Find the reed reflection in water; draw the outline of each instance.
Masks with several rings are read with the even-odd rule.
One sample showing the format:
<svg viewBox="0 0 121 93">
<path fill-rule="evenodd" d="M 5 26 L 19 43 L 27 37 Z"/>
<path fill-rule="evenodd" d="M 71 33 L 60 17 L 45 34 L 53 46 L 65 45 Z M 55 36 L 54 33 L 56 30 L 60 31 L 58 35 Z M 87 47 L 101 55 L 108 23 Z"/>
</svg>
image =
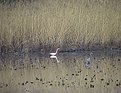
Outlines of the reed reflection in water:
<svg viewBox="0 0 121 93">
<path fill-rule="evenodd" d="M 70 53 L 72 54 L 67 53 L 63 53 L 58 56 L 59 63 L 54 59 L 50 59 L 49 56 L 45 57 L 44 57 L 37 55 L 29 55 L 31 54 L 10 56 L 9 55 L 5 56 L 6 57 L 1 56 L 0 65 L 0 93 L 120 93 L 121 89 L 121 58 L 120 54 L 114 53 L 105 54 L 101 53 L 94 53 L 94 54 L 91 59 L 91 63 L 89 64 L 89 68 L 85 68 L 85 56 L 89 56 L 89 53 Z"/>
</svg>

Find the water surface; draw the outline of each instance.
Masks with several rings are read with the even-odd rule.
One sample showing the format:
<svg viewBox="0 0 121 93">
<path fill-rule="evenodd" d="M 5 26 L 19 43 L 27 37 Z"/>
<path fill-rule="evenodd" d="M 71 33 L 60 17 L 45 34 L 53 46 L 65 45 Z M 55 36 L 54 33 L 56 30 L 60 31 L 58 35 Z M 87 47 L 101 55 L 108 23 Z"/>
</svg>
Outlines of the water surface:
<svg viewBox="0 0 121 93">
<path fill-rule="evenodd" d="M 120 93 L 121 89 L 121 52 L 119 51 L 115 51 L 109 52 L 105 51 L 101 52 L 102 51 L 94 52 L 93 50 L 93 54 L 91 57 L 90 54 L 91 50 L 87 52 L 67 53 L 59 53 L 57 56 L 59 62 L 58 63 L 56 59 L 50 59 L 48 55 L 40 55 L 39 53 L 25 54 L 19 54 L 15 55 L 15 54 L 8 55 L 8 54 L 0 56 L 0 93 Z M 90 62 L 86 64 L 86 59 L 87 59 L 90 58 Z"/>
</svg>

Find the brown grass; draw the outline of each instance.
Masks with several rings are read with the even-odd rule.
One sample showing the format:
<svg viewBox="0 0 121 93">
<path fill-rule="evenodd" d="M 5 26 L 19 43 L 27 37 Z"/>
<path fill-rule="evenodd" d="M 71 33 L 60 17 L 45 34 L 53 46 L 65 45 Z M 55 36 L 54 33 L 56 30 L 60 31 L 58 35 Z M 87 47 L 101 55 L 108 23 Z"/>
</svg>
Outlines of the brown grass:
<svg viewBox="0 0 121 93">
<path fill-rule="evenodd" d="M 17 59 L 11 58 L 7 58 L 3 60 L 6 62 L 4 62 L 0 60 L 0 92 L 3 93 L 25 93 L 26 90 L 29 90 L 30 93 L 81 93 L 116 93 L 120 91 L 121 91 L 121 84 L 120 86 L 121 78 L 121 62 L 116 59 L 120 59 L 120 55 L 119 57 L 115 52 L 113 55 L 109 56 L 104 55 L 99 57 L 96 56 L 94 60 L 91 63 L 91 67 L 90 69 L 86 68 L 85 69 L 84 58 L 83 56 L 76 56 L 72 57 L 68 56 L 63 56 L 63 58 L 59 57 L 58 58 L 60 62 L 59 63 L 59 64 L 54 60 L 48 58 L 44 58 L 36 57 L 31 59 L 30 57 L 24 56 L 24 58 L 19 60 Z M 90 87 L 90 84 L 94 85 L 94 88 Z M 116 83 L 117 84 L 119 85 L 117 87 Z M 106 84 L 109 83 L 109 85 Z M 52 86 L 49 85 L 52 84 Z M 98 66 L 99 68 L 96 67 Z M 25 82 L 27 81 L 28 83 Z M 5 85 L 7 84 L 8 86 Z"/>
<path fill-rule="evenodd" d="M 24 51 L 28 51 L 34 48 L 46 49 L 48 50 L 54 48 L 60 47 L 63 49 L 89 48 L 100 47 L 117 47 L 121 46 L 121 14 L 121 2 L 118 0 L 67 0 L 69 1 L 63 0 L 39 0 L 31 3 L 27 2 L 16 2 L 16 4 L 7 5 L 7 4 L 4 5 L 0 4 L 0 43 L 1 51 L 18 51 L 16 50 Z"/>
</svg>

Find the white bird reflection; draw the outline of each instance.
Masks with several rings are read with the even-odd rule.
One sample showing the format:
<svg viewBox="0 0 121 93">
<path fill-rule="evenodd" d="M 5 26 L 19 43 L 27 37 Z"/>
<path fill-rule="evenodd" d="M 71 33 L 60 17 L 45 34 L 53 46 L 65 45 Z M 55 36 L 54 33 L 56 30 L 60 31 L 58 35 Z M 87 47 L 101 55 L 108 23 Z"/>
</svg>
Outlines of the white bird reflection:
<svg viewBox="0 0 121 93">
<path fill-rule="evenodd" d="M 58 56 L 50 56 L 51 59 L 56 59 L 56 60 L 59 64 L 59 61 L 57 57 Z"/>
</svg>

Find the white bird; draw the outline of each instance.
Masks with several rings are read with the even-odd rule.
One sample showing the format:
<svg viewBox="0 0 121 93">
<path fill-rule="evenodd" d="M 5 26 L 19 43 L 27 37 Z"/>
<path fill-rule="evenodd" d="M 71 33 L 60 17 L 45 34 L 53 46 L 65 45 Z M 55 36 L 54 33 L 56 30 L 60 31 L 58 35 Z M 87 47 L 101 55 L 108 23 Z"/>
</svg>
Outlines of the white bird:
<svg viewBox="0 0 121 93">
<path fill-rule="evenodd" d="M 59 62 L 59 61 L 56 56 L 50 56 L 51 59 L 56 59 L 57 62 Z"/>
<path fill-rule="evenodd" d="M 50 56 L 54 56 L 59 52 L 57 51 L 61 48 L 57 48 L 55 53 L 50 53 Z"/>
</svg>

